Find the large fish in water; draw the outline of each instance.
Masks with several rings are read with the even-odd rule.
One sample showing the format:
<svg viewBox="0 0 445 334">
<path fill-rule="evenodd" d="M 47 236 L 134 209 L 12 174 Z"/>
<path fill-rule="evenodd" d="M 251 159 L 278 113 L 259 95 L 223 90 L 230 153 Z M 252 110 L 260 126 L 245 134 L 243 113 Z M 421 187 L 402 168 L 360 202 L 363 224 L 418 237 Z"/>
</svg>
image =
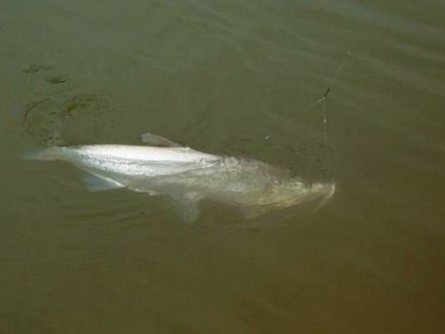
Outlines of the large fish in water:
<svg viewBox="0 0 445 334">
<path fill-rule="evenodd" d="M 335 183 L 306 183 L 301 178 L 293 177 L 284 169 L 272 166 L 257 160 L 242 158 L 221 156 L 200 152 L 173 142 L 167 139 L 147 133 L 141 137 L 147 146 L 113 145 L 93 145 L 66 147 L 52 147 L 25 155 L 27 158 L 39 160 L 61 160 L 66 161 L 87 172 L 84 179 L 90 191 L 101 191 L 119 188 L 125 188 L 153 195 L 167 195 L 178 201 L 182 216 L 187 221 L 194 221 L 199 215 L 199 202 L 204 199 L 214 200 L 241 208 L 246 218 L 252 218 L 271 211 L 317 200 L 323 202 L 333 195 L 335 188 Z"/>
</svg>

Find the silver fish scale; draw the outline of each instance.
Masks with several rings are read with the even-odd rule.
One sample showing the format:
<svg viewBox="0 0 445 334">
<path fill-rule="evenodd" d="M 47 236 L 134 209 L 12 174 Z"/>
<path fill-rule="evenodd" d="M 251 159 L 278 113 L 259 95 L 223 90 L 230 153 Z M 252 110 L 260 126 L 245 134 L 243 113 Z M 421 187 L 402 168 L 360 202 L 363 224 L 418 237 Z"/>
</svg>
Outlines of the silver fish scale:
<svg viewBox="0 0 445 334">
<path fill-rule="evenodd" d="M 92 145 L 88 146 L 49 148 L 31 157 L 35 159 L 46 160 L 64 160 L 93 175 L 98 181 L 84 180 L 92 191 L 120 188 L 125 187 L 134 191 L 155 195 L 168 195 L 178 202 L 185 220 L 190 221 L 196 219 L 199 213 L 198 204 L 201 199 L 207 198 L 242 208 L 247 218 L 251 218 L 272 210 L 296 205 L 317 199 L 323 203 L 332 196 L 335 190 L 335 183 L 321 183 L 307 184 L 297 177 L 292 177 L 287 170 L 267 164 L 257 160 L 233 157 L 226 157 L 209 154 L 182 147 L 173 147 L 169 148 L 115 145 Z"/>
</svg>

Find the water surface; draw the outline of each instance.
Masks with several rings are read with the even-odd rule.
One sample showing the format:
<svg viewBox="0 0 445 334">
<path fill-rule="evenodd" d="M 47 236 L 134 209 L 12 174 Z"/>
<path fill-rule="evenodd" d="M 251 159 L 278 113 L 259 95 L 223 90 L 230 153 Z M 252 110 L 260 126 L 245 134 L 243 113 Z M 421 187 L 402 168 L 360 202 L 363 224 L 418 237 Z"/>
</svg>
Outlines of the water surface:
<svg viewBox="0 0 445 334">
<path fill-rule="evenodd" d="M 1 153 L 0 196 L 0 333 L 15 333 L 352 333 L 438 333 L 445 330 L 445 227 L 445 37 L 445 5 L 439 0 L 394 2 L 374 1 L 254 1 L 109 1 L 3 1 L 0 5 L 0 147 Z M 124 190 L 89 194 L 81 183 L 78 169 L 63 163 L 38 163 L 20 160 L 19 154 L 45 145 L 56 131 L 67 144 L 119 143 L 139 144 L 139 135 L 147 130 L 207 152 L 253 157 L 285 167 L 310 179 L 335 179 L 337 194 L 320 210 L 272 217 L 258 222 L 245 220 L 232 208 L 207 203 L 198 222 L 185 225 L 176 214 L 173 202 Z M 324 146 L 322 103 L 307 110 L 332 85 L 327 101 L 329 151 Z M 348 50 L 352 51 L 340 73 L 332 80 Z"/>
</svg>

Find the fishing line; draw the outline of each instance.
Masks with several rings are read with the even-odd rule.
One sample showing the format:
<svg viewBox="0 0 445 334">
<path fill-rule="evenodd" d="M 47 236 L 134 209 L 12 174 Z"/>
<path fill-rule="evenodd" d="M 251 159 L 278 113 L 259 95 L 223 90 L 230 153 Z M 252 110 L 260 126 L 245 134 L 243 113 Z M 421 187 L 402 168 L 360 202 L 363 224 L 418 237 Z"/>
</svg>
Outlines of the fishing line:
<svg viewBox="0 0 445 334">
<path fill-rule="evenodd" d="M 352 47 L 350 47 L 344 56 L 340 64 L 333 75 L 329 81 L 329 84 L 324 94 L 307 108 L 302 112 L 305 113 L 311 111 L 316 106 L 323 101 L 323 110 L 324 138 L 324 142 L 327 147 L 327 141 L 328 137 L 327 133 L 328 127 L 328 122 L 326 101 L 327 97 L 335 86 L 337 81 L 337 79 L 342 70 L 345 65 L 346 61 L 352 53 Z M 277 115 L 273 115 L 269 112 L 263 112 L 268 116 L 276 119 L 281 117 Z M 263 139 L 269 140 L 271 136 L 268 132 Z M 283 120 L 283 124 L 289 123 L 283 119 Z"/>
<path fill-rule="evenodd" d="M 343 68 L 345 64 L 347 59 L 348 59 L 352 52 L 352 48 L 351 46 L 344 56 L 340 64 L 331 79 L 328 87 L 323 95 L 313 104 L 304 112 L 307 112 L 314 108 L 318 103 L 323 102 L 323 144 L 325 149 L 328 150 L 329 146 L 328 141 L 328 122 L 327 107 L 326 100 L 329 94 L 337 82 L 337 79 Z M 335 166 L 335 153 L 333 153 L 332 158 L 332 162 Z M 330 148 L 334 151 L 333 147 Z"/>
<path fill-rule="evenodd" d="M 329 127 L 327 105 L 327 98 L 331 92 L 335 87 L 337 83 L 338 78 L 345 65 L 347 60 L 352 53 L 352 47 L 350 47 L 345 53 L 340 63 L 336 69 L 334 73 L 328 81 L 328 86 L 322 96 L 309 106 L 307 109 L 303 110 L 303 113 L 309 112 L 322 102 L 322 120 L 323 124 L 322 147 L 327 155 L 330 150 L 332 154 L 331 156 L 331 165 L 335 165 L 335 155 L 333 147 L 329 146 Z M 292 131 L 294 131 L 296 126 L 300 128 L 304 125 L 301 124 L 295 125 L 292 121 L 288 119 L 284 119 L 282 116 L 268 112 L 264 112 L 267 116 L 277 122 L 280 126 Z M 325 173 L 327 173 L 331 178 L 333 177 L 332 172 L 328 172 L 329 169 L 323 168 Z M 268 132 L 263 139 L 270 140 L 271 136 Z M 293 145 L 289 143 L 291 147 Z"/>
<path fill-rule="evenodd" d="M 346 53 L 342 61 L 334 74 L 330 79 L 328 87 L 323 95 L 311 105 L 303 112 L 307 112 L 311 110 L 317 105 L 321 102 L 326 100 L 327 97 L 332 90 L 335 85 L 337 81 L 337 79 L 345 64 L 347 59 L 348 59 L 352 52 L 352 46 Z M 325 113 L 324 115 L 324 119 L 328 119 Z"/>
<path fill-rule="evenodd" d="M 343 68 L 345 64 L 347 59 L 348 59 L 352 52 L 352 48 L 351 46 L 344 56 L 340 64 L 334 74 L 330 79 L 328 87 L 323 95 L 305 110 L 304 113 L 311 111 L 312 109 L 320 103 L 323 103 L 323 143 L 326 149 L 328 146 L 328 122 L 327 109 L 326 100 L 328 96 L 336 84 L 337 83 L 337 79 Z"/>
</svg>

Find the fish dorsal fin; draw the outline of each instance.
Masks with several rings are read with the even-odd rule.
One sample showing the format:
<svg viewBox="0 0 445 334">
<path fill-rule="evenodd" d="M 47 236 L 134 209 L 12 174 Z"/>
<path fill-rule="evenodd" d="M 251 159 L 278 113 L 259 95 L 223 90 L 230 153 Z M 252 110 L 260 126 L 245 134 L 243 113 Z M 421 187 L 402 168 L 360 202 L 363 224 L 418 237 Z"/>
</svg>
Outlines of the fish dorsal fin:
<svg viewBox="0 0 445 334">
<path fill-rule="evenodd" d="M 94 175 L 89 173 L 86 173 L 82 175 L 82 179 L 86 186 L 89 192 L 96 192 L 112 190 L 125 187 L 123 185 L 119 183 L 112 180 Z"/>
<path fill-rule="evenodd" d="M 171 196 L 175 201 L 179 212 L 183 220 L 188 223 L 194 222 L 198 217 L 200 213 L 198 206 L 201 199 L 201 194 L 194 192 L 178 195 L 173 195 Z"/>
<path fill-rule="evenodd" d="M 152 134 L 148 132 L 141 134 L 141 139 L 143 143 L 150 146 L 167 147 L 184 147 L 184 146 L 178 143 L 172 141 L 163 137 Z"/>
</svg>

